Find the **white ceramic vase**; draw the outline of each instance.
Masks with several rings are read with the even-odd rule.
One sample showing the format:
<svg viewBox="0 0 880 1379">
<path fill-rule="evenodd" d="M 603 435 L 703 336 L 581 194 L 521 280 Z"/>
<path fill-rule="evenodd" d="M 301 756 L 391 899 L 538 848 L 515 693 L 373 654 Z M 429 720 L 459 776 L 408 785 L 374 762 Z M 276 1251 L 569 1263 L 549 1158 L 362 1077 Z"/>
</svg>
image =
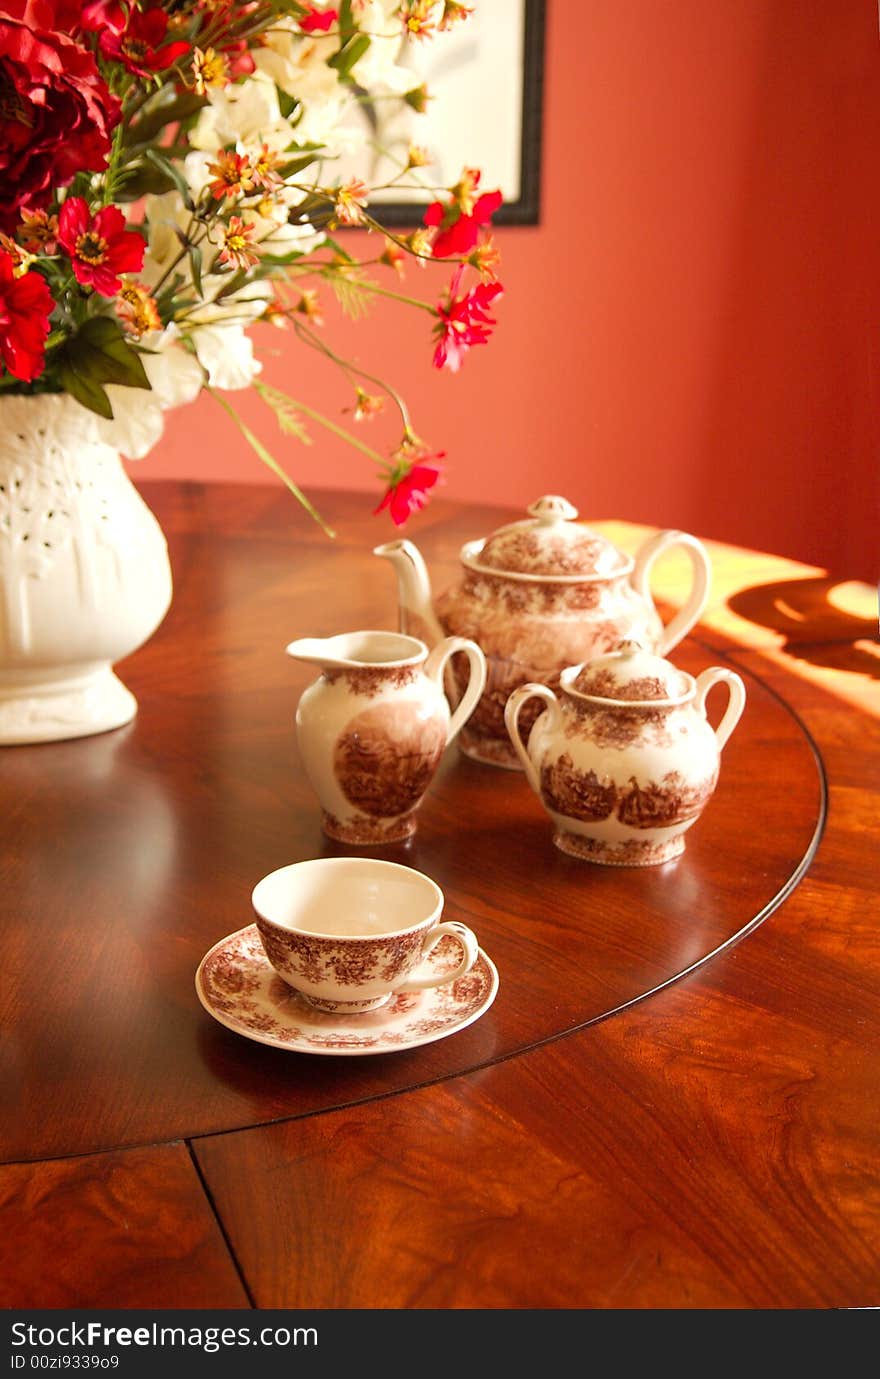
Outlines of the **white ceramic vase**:
<svg viewBox="0 0 880 1379">
<path fill-rule="evenodd" d="M 134 718 L 138 704 L 112 671 L 112 664 L 135 650 L 153 634 L 170 606 L 172 583 L 165 539 L 157 522 L 127 476 L 117 451 L 103 440 L 91 414 L 68 395 L 6 396 L 0 407 L 0 744 L 33 743 L 74 738 L 117 728 Z"/>
</svg>

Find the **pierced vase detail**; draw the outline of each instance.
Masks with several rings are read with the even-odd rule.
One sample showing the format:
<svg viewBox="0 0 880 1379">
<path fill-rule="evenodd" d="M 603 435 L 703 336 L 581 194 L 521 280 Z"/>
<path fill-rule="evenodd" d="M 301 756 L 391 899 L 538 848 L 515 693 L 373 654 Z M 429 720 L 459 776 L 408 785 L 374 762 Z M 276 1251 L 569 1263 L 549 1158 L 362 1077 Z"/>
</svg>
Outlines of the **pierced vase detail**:
<svg viewBox="0 0 880 1379">
<path fill-rule="evenodd" d="M 72 398 L 62 395 L 7 397 L 2 402 L 3 431 L 0 443 L 0 744 L 30 743 L 79 737 L 119 727 L 135 717 L 136 701 L 112 671 L 112 664 L 135 650 L 155 631 L 169 607 L 172 586 L 165 539 L 158 524 L 128 478 L 117 451 L 102 439 L 94 418 Z"/>
</svg>

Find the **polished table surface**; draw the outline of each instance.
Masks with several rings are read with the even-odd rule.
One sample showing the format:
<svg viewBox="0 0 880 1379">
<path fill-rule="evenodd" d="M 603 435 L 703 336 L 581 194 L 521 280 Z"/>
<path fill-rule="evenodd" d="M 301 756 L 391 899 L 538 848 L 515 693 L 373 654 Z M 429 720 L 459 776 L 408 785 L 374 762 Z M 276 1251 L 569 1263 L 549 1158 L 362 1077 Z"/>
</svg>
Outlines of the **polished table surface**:
<svg viewBox="0 0 880 1379">
<path fill-rule="evenodd" d="M 324 837 L 293 737 L 295 701 L 314 673 L 283 656 L 289 639 L 396 622 L 393 574 L 370 550 L 385 534 L 362 495 L 324 495 L 338 537 L 331 544 L 286 495 L 265 487 L 147 484 L 142 489 L 167 532 L 177 592 L 160 632 L 120 669 L 141 707 L 129 728 L 75 742 L 5 749 L 0 764 L 4 826 L 0 886 L 4 981 L 0 990 L 0 1304 L 8 1306 L 423 1308 L 866 1306 L 880 1304 L 879 1096 L 880 957 L 876 897 L 880 748 L 877 625 L 866 590 L 781 558 L 710 543 L 714 590 L 702 622 L 672 656 L 687 671 L 730 664 L 746 679 L 747 711 L 724 753 L 719 787 L 677 862 L 644 870 L 593 867 L 555 851 L 546 817 L 523 779 L 448 752 L 410 843 L 370 851 L 430 873 L 446 892 L 446 916 L 470 923 L 501 973 L 498 1000 L 478 1022 L 444 1040 L 395 1054 L 333 1059 L 266 1048 L 222 1028 L 200 1008 L 192 982 L 200 958 L 220 937 L 249 923 L 252 884 L 279 864 L 346 851 Z M 440 589 L 455 579 L 458 547 L 511 514 L 437 501 L 412 525 Z M 657 570 L 658 598 L 680 604 L 688 571 L 672 555 Z M 649 533 L 622 522 L 600 527 L 629 552 Z"/>
</svg>

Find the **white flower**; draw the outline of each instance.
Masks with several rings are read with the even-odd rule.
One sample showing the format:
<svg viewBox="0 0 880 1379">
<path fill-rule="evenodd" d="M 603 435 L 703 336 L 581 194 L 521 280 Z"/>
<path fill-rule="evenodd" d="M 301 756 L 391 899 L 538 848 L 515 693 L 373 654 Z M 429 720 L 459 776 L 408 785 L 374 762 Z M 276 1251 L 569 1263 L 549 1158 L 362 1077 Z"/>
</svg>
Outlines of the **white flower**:
<svg viewBox="0 0 880 1379">
<path fill-rule="evenodd" d="M 200 326 L 192 332 L 191 337 L 199 362 L 207 372 L 209 385 L 224 390 L 234 390 L 248 387 L 263 368 L 261 362 L 254 358 L 252 342 L 241 324 L 226 324 Z"/>
<path fill-rule="evenodd" d="M 172 325 L 164 330 L 146 334 L 140 342 L 146 352 L 140 356 L 151 387 L 150 391 L 119 385 L 106 384 L 106 391 L 113 410 L 113 420 L 95 416 L 94 421 L 99 438 L 130 459 L 140 459 L 152 449 L 160 438 L 164 427 L 163 411 L 192 401 L 204 385 L 205 377 L 199 363 L 180 341 L 176 328 Z"/>
<path fill-rule="evenodd" d="M 355 82 L 366 90 L 373 91 L 383 88 L 402 94 L 417 84 L 412 70 L 396 65 L 404 42 L 398 0 L 363 0 L 358 9 L 357 20 L 359 28 L 371 37 L 370 47 L 352 68 L 351 75 Z"/>
<path fill-rule="evenodd" d="M 259 148 L 265 143 L 272 152 L 280 152 L 289 146 L 294 137 L 289 125 L 281 114 L 276 87 L 272 78 L 258 71 L 243 82 L 223 89 L 209 88 L 209 104 L 203 108 L 189 138 L 194 148 L 212 153 L 231 145 L 241 145 L 245 148 Z"/>
<path fill-rule="evenodd" d="M 338 35 L 317 33 L 309 36 L 303 35 L 292 18 L 282 17 L 275 21 L 263 37 L 263 45 L 253 52 L 253 56 L 258 72 L 264 73 L 285 93 L 304 103 L 332 103 L 339 97 L 340 89 L 336 70 L 326 65 L 339 46 Z"/>
</svg>

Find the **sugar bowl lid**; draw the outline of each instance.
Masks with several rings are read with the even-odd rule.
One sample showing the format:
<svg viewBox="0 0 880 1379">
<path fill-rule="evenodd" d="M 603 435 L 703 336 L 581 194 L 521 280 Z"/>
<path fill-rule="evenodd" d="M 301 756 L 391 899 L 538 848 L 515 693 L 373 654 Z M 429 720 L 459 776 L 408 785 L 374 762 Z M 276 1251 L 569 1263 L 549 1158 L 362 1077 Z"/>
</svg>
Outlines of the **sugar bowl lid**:
<svg viewBox="0 0 880 1379">
<path fill-rule="evenodd" d="M 469 562 L 493 571 L 533 576 L 576 578 L 604 577 L 627 570 L 632 562 L 609 541 L 596 531 L 576 521 L 578 510 L 562 496 L 545 494 L 528 508 L 530 517 L 500 528 L 476 546 Z"/>
<path fill-rule="evenodd" d="M 623 640 L 614 652 L 592 659 L 573 669 L 570 678 L 564 672 L 562 679 L 564 687 L 589 696 L 617 702 L 634 703 L 681 701 L 689 697 L 692 686 L 691 678 L 664 659 L 645 650 L 637 641 Z"/>
</svg>

